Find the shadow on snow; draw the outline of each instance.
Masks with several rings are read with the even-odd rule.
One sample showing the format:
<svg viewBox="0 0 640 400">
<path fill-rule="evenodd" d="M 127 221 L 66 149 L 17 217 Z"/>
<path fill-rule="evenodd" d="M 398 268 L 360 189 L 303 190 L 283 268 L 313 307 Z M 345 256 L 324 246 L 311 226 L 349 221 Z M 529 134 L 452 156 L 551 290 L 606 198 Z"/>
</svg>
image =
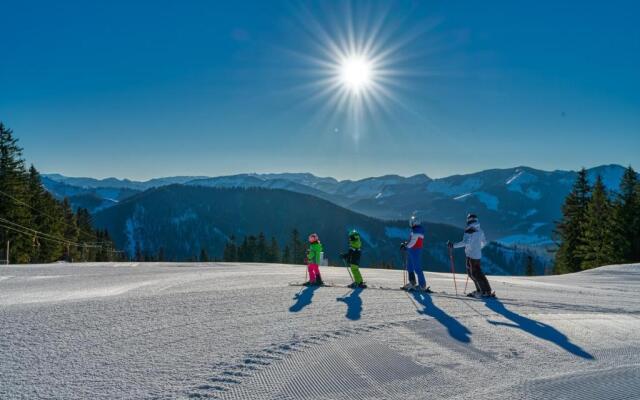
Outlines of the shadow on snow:
<svg viewBox="0 0 640 400">
<path fill-rule="evenodd" d="M 498 299 L 492 299 L 485 303 L 487 308 L 513 322 L 509 323 L 489 320 L 488 322 L 495 325 L 517 328 L 539 338 L 553 343 L 567 351 L 577 356 L 587 359 L 594 359 L 594 357 L 577 345 L 572 343 L 567 336 L 551 326 L 523 316 L 509 310 Z"/>
<path fill-rule="evenodd" d="M 361 318 L 362 308 L 362 299 L 360 298 L 360 294 L 363 289 L 361 288 L 354 288 L 348 296 L 339 297 L 335 300 L 346 303 L 348 308 L 347 309 L 346 318 L 352 320 L 358 320 Z"/>
<path fill-rule="evenodd" d="M 294 297 L 295 302 L 289 309 L 290 312 L 299 312 L 307 306 L 311 304 L 314 293 L 320 286 L 308 286 L 302 290 L 297 293 Z"/>
<path fill-rule="evenodd" d="M 413 292 L 413 296 L 417 302 L 423 306 L 423 310 L 418 310 L 419 314 L 427 315 L 432 317 L 446 328 L 450 336 L 456 340 L 464 343 L 468 343 L 471 341 L 470 337 L 471 331 L 457 320 L 436 306 L 433 302 L 431 297 L 427 294 L 417 292 Z"/>
</svg>

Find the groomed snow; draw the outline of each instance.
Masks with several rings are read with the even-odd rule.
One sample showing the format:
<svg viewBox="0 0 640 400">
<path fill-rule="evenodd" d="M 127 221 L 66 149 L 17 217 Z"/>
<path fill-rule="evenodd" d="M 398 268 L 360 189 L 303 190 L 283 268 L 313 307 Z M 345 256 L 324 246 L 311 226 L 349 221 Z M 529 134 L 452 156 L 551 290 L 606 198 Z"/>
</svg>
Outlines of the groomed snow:
<svg viewBox="0 0 640 400">
<path fill-rule="evenodd" d="M 489 277 L 501 300 L 483 301 L 443 295 L 425 296 L 371 289 L 356 292 L 345 288 L 305 288 L 287 285 L 304 280 L 304 267 L 255 264 L 115 264 L 0 266 L 0 399 L 62 398 L 67 399 L 135 398 L 310 399 L 632 399 L 640 397 L 640 265 L 607 267 L 577 274 L 552 277 Z M 402 271 L 364 269 L 366 281 L 394 288 L 402 283 Z M 429 284 L 437 291 L 454 292 L 451 275 L 428 273 Z M 326 281 L 348 283 L 346 269 L 322 267 Z M 457 284 L 462 289 L 465 277 L 459 274 Z"/>
</svg>

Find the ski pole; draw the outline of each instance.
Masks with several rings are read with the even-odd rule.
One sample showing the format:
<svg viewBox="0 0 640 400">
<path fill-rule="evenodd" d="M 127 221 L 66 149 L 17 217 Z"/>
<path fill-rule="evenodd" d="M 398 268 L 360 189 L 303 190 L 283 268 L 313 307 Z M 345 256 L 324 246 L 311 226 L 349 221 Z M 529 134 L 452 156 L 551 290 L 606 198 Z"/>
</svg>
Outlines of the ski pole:
<svg viewBox="0 0 640 400">
<path fill-rule="evenodd" d="M 449 255 L 451 267 L 451 270 L 453 278 L 455 291 L 457 297 L 457 286 L 455 273 L 454 258 L 453 253 L 453 249 L 451 248 L 449 248 Z M 466 292 L 466 288 L 465 286 L 465 290 Z"/>
<path fill-rule="evenodd" d="M 466 267 L 467 275 L 466 281 L 465 283 L 464 294 L 466 294 L 467 284 L 468 284 L 469 276 L 470 272 L 468 262 L 467 263 Z"/>
<path fill-rule="evenodd" d="M 355 279 L 354 279 L 349 266 L 344 258 L 342 258 L 343 263 L 347 269 L 348 272 L 352 282 L 353 284 L 355 281 Z"/>
<path fill-rule="evenodd" d="M 407 284 L 408 274 L 408 265 L 407 254 L 406 249 L 403 249 L 404 268 L 403 277 L 403 286 L 404 288 Z"/>
</svg>

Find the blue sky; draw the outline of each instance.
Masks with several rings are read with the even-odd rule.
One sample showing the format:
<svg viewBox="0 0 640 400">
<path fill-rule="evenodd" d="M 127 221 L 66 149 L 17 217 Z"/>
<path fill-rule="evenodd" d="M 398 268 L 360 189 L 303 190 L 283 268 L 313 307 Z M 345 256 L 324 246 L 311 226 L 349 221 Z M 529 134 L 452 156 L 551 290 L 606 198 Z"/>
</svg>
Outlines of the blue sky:
<svg viewBox="0 0 640 400">
<path fill-rule="evenodd" d="M 395 173 L 406 175 L 421 173 L 436 177 L 479 170 L 524 165 L 546 169 L 573 169 L 607 163 L 640 166 L 640 46 L 639 3 L 634 1 L 583 2 L 567 1 L 412 1 L 348 3 L 344 2 L 242 1 L 220 1 L 58 1 L 3 2 L 0 6 L 0 119 L 19 136 L 27 158 L 43 171 L 76 176 L 146 178 L 174 175 L 218 175 L 248 172 L 308 172 L 345 179 Z M 362 41 L 374 37 L 377 50 L 395 49 L 383 60 L 392 79 L 383 85 L 394 100 L 379 99 L 369 113 L 356 117 L 347 105 L 336 106 L 319 76 L 325 73 L 316 61 L 327 59 L 327 41 L 343 42 L 350 26 Z"/>
</svg>

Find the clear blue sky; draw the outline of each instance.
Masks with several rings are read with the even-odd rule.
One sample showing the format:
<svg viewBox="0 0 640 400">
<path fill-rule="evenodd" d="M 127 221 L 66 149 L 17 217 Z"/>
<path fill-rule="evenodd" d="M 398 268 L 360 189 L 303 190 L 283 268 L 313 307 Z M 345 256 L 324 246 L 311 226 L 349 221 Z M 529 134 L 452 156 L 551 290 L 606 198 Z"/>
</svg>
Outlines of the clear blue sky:
<svg viewBox="0 0 640 400">
<path fill-rule="evenodd" d="M 570 169 L 607 163 L 640 166 L 640 4 L 636 1 L 397 1 L 386 11 L 383 3 L 357 2 L 347 18 L 345 2 L 240 1 L 27 1 L 3 2 L 0 6 L 0 119 L 16 132 L 28 158 L 41 170 L 76 176 L 146 178 L 174 175 L 217 175 L 247 172 L 305 171 L 347 179 L 398 172 L 404 176 L 422 172 L 434 177 L 498 167 L 525 165 L 546 169 Z M 385 61 L 394 74 L 389 91 L 397 101 L 383 103 L 361 119 L 356 140 L 347 107 L 331 107 L 329 96 L 318 96 L 317 65 L 308 60 L 325 57 L 315 27 L 322 27 L 330 40 L 341 41 L 349 25 L 365 39 L 381 16 L 378 48 L 398 47 Z"/>
</svg>

